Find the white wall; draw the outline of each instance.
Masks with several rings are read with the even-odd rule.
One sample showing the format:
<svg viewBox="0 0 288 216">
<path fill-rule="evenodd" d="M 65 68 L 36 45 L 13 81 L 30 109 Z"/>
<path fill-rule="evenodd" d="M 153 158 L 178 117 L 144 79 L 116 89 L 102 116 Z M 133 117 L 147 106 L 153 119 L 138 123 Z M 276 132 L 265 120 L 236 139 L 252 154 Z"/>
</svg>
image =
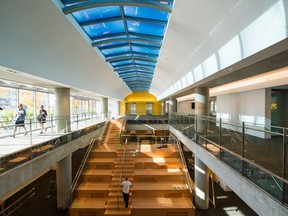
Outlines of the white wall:
<svg viewBox="0 0 288 216">
<path fill-rule="evenodd" d="M 216 100 L 217 106 L 217 118 L 221 118 L 227 120 L 239 123 L 244 121 L 247 126 L 253 128 L 259 129 L 270 128 L 271 122 L 271 89 L 261 89 L 257 90 L 244 92 L 217 96 Z M 270 135 L 259 132 L 248 130 L 247 133 L 253 135 L 264 138 L 269 138 Z"/>
</svg>

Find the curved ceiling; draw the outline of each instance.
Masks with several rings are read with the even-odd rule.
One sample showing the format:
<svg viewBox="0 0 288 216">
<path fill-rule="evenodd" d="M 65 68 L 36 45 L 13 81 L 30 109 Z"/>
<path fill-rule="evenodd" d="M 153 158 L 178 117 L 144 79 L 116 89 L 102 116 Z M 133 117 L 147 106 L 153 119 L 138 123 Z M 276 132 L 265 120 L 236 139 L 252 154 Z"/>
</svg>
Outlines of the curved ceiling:
<svg viewBox="0 0 288 216">
<path fill-rule="evenodd" d="M 172 10 L 173 0 L 161 0 L 133 1 L 121 0 L 115 1 L 111 0 L 85 1 L 81 0 L 77 1 L 73 0 L 61 0 L 64 6 L 62 9 L 64 14 L 71 14 L 78 24 L 91 40 L 91 46 L 96 47 L 104 57 L 106 62 L 112 66 L 114 71 L 123 81 L 129 87 L 132 92 L 139 91 L 144 91 L 149 92 L 155 69 L 166 30 L 170 14 Z"/>
<path fill-rule="evenodd" d="M 102 54 L 100 48 L 108 44 L 96 44 L 105 38 L 111 42 L 116 43 L 107 38 L 102 30 L 103 36 L 97 36 L 93 42 L 83 28 L 89 26 L 89 22 L 83 21 L 83 27 L 76 21 L 72 14 L 81 14 L 82 10 L 89 11 L 87 4 L 88 0 L 82 0 L 81 7 L 76 7 L 77 0 L 64 1 L 58 0 L 39 1 L 35 0 L 1 0 L 0 15 L 0 66 L 18 71 L 14 73 L 0 70 L 1 79 L 20 81 L 26 83 L 31 74 L 34 79 L 30 79 L 29 84 L 51 89 L 60 86 L 75 88 L 80 91 L 98 94 L 102 97 L 114 98 L 122 101 L 131 91 L 128 86 L 141 87 L 140 83 L 159 99 L 164 92 L 196 68 L 206 66 L 210 56 L 215 53 L 217 65 L 221 66 L 219 50 L 236 36 L 242 38 L 245 29 L 269 10 L 274 12 L 263 21 L 273 21 L 270 26 L 256 24 L 258 30 L 266 30 L 270 32 L 269 37 L 275 36 L 276 32 L 270 28 L 272 24 L 276 27 L 280 25 L 276 18 L 285 14 L 286 26 L 288 22 L 288 0 L 219 0 L 215 1 L 207 0 L 180 0 L 173 2 L 173 10 L 171 14 L 166 9 L 172 8 L 168 5 L 162 5 L 162 12 L 169 13 L 168 28 L 165 27 L 165 35 L 161 42 L 161 49 L 157 57 L 149 54 L 149 60 L 155 57 L 157 63 L 153 71 L 152 76 L 145 77 L 145 82 L 136 82 L 136 77 L 123 71 L 137 66 L 123 64 L 121 69 L 116 66 L 112 67 L 113 60 L 123 60 L 127 57 L 129 49 L 140 41 L 124 39 L 126 32 L 117 32 L 114 39 L 122 38 L 129 48 L 126 54 L 121 53 L 121 57 L 116 52 L 118 44 L 112 50 L 103 50 Z M 287 65 L 285 58 L 276 58 L 266 61 L 270 57 L 287 49 L 287 43 L 275 47 L 269 47 L 265 54 L 258 52 L 235 63 L 232 70 L 228 72 L 218 66 L 207 79 L 211 81 L 209 87 L 214 87 L 229 82 L 238 77 L 242 78 L 258 74 Z M 136 7 L 136 3 L 150 2 L 150 6 L 142 5 L 138 7 L 156 10 L 155 5 L 159 6 L 160 2 L 167 2 L 172 4 L 172 1 L 153 0 L 121 0 L 109 1 L 97 0 L 93 4 L 101 3 L 100 7 L 110 7 L 117 2 L 120 14 L 127 2 L 131 3 L 128 8 Z M 126 13 L 126 18 L 110 16 L 102 19 L 102 26 L 105 19 L 122 23 L 133 20 L 148 21 L 149 17 L 135 17 Z M 263 39 L 262 31 L 253 31 L 249 38 L 254 39 L 251 44 L 256 46 L 259 38 Z M 194 85 L 189 82 L 193 79 L 187 76 L 187 93 L 191 92 Z M 130 32 L 129 39 L 136 37 L 144 36 L 137 32 Z M 275 5 L 281 6 L 281 10 L 270 10 Z M 128 84 L 119 79 L 119 71 Z M 255 63 L 262 61 L 257 67 L 257 74 L 255 74 Z M 217 82 L 213 81 L 218 74 L 222 74 Z M 155 42 L 153 38 L 145 36 L 146 40 Z M 138 56 L 137 50 L 133 50 L 133 55 Z M 141 67 L 148 71 L 144 63 Z M 287 27 L 284 35 L 287 40 Z M 100 23 L 95 22 L 94 26 L 101 25 Z M 194 77 L 198 84 L 201 81 Z M 231 75 L 225 80 L 227 73 Z M 236 54 L 234 50 L 228 53 Z M 23 78 L 23 74 L 30 75 Z M 177 92 L 170 96 L 177 96 Z M 148 62 L 153 65 L 153 60 Z M 137 62 L 139 68 L 141 63 Z"/>
</svg>

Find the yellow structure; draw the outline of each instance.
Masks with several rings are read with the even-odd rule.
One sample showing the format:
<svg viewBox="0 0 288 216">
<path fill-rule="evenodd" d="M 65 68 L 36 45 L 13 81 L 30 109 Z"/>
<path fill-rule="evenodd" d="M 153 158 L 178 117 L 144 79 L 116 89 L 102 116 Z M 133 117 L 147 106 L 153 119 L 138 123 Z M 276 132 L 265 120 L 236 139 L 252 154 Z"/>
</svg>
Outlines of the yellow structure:
<svg viewBox="0 0 288 216">
<path fill-rule="evenodd" d="M 125 97 L 124 101 L 120 101 L 120 114 L 122 115 L 126 114 L 133 115 L 133 114 L 138 115 L 150 115 L 148 114 L 155 115 L 162 115 L 162 102 L 157 101 L 157 97 L 147 92 L 134 92 Z"/>
</svg>

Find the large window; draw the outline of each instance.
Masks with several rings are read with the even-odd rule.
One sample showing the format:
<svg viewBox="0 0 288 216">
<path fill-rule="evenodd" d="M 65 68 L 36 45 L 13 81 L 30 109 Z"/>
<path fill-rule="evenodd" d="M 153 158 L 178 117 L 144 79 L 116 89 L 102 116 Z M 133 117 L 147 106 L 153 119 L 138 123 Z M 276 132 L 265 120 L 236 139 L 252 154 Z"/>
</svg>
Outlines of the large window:
<svg viewBox="0 0 288 216">
<path fill-rule="evenodd" d="M 0 111 L 0 120 L 1 122 L 5 122 L 5 124 L 7 124 L 14 119 L 15 114 L 17 106 L 17 90 L 12 88 L 0 87 L 0 106 L 3 110 Z"/>
<path fill-rule="evenodd" d="M 41 105 L 43 105 L 45 110 L 49 111 L 48 110 L 48 95 L 47 93 L 37 92 L 36 93 L 36 115 L 37 115 L 40 109 Z"/>
<path fill-rule="evenodd" d="M 29 120 L 29 118 L 36 118 L 42 104 L 47 111 L 49 116 L 55 116 L 55 94 L 43 92 L 13 88 L 3 87 L 0 86 L 0 106 L 3 110 L 0 111 L 0 121 L 4 124 L 9 124 L 15 121 L 14 120 L 15 114 L 17 110 L 18 104 L 23 104 L 27 114 L 26 117 L 27 123 Z M 79 97 L 74 96 L 70 98 L 71 115 L 75 114 L 102 113 L 102 102 L 99 100 Z"/>
<path fill-rule="evenodd" d="M 49 102 L 48 105 L 49 103 L 49 107 L 47 111 L 48 113 L 48 115 L 53 116 L 55 115 L 55 94 L 49 94 L 48 98 Z"/>
<path fill-rule="evenodd" d="M 34 118 L 34 98 L 33 91 L 31 91 L 19 89 L 19 104 L 23 104 L 23 106 L 26 111 L 26 118 Z"/>
</svg>

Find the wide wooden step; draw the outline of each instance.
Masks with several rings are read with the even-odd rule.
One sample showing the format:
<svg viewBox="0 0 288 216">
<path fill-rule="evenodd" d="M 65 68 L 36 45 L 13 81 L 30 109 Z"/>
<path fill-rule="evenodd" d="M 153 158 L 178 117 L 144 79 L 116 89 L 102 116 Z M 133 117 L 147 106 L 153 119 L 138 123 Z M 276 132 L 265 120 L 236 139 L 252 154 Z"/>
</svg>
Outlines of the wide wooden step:
<svg viewBox="0 0 288 216">
<path fill-rule="evenodd" d="M 103 215 L 105 214 L 105 210 L 107 199 L 108 198 L 77 198 L 71 205 L 69 210 L 69 214 L 70 216 L 89 215 Z"/>
<path fill-rule="evenodd" d="M 129 216 L 131 215 L 131 211 L 128 207 L 128 209 L 123 208 L 125 209 L 121 209 L 117 210 L 117 209 L 106 210 L 105 215 L 116 216 Z"/>
<path fill-rule="evenodd" d="M 87 164 L 86 162 L 88 168 L 91 169 L 113 169 L 115 165 L 115 158 L 90 158 L 87 162 Z"/>
<path fill-rule="evenodd" d="M 133 161 L 129 161 L 123 160 L 125 161 L 121 160 L 118 159 L 119 160 L 117 160 L 116 158 L 115 163 L 115 165 L 123 165 L 121 164 L 126 165 L 134 165 L 135 164 L 135 160 Z"/>
<path fill-rule="evenodd" d="M 115 200 L 118 196 L 118 191 L 114 191 L 110 192 L 108 197 L 109 199 L 114 198 Z M 122 190 L 119 190 L 119 198 L 123 199 Z M 134 195 L 130 192 L 129 194 L 130 198 Z"/>
<path fill-rule="evenodd" d="M 107 202 L 106 206 L 106 210 L 113 210 L 122 209 L 126 209 L 125 202 L 123 200 L 123 196 L 120 196 L 119 198 L 119 202 L 117 202 L 117 198 L 114 198 L 112 199 L 116 201 L 110 201 L 110 198 Z M 129 199 L 128 208 L 132 205 L 132 201 L 130 200 Z"/>
<path fill-rule="evenodd" d="M 104 182 L 106 183 L 100 182 L 86 182 L 81 184 L 80 184 L 76 191 L 77 191 L 77 197 L 80 198 L 105 198 L 105 197 L 107 198 L 109 194 L 110 184 L 111 183 Z"/>
<path fill-rule="evenodd" d="M 132 152 L 126 152 L 125 155 L 126 159 L 128 157 L 135 157 L 136 155 L 136 153 Z M 119 157 L 123 158 L 124 154 L 125 153 L 117 153 L 117 156 L 115 157 L 119 158 Z"/>
<path fill-rule="evenodd" d="M 195 209 L 190 199 L 188 198 L 160 198 L 156 197 L 158 198 L 133 198 L 132 205 L 132 213 L 133 215 L 142 216 L 148 216 L 146 215 L 153 216 L 171 215 L 184 216 L 194 216 L 194 213 Z"/>
<path fill-rule="evenodd" d="M 92 159 L 93 158 L 115 158 L 116 154 L 116 152 L 114 151 L 112 151 L 113 147 L 110 147 L 108 146 L 106 147 L 111 149 L 111 151 L 107 152 L 104 151 L 106 150 L 91 151 L 90 155 Z"/>
<path fill-rule="evenodd" d="M 147 157 L 141 158 L 137 157 L 135 160 L 135 164 L 134 165 L 135 169 L 153 169 L 162 168 L 177 168 L 182 167 L 182 162 L 180 158 L 151 158 Z"/>
<path fill-rule="evenodd" d="M 171 181 L 178 181 L 183 182 L 184 178 L 184 173 L 181 169 L 177 168 L 173 168 L 171 169 L 135 169 L 134 174 L 134 181 L 139 182 L 152 182 Z"/>
<path fill-rule="evenodd" d="M 112 183 L 119 183 L 120 181 L 120 175 L 116 176 L 118 175 L 116 175 L 112 177 Z M 128 175 L 122 176 L 121 182 L 122 181 L 126 178 L 124 177 L 127 177 L 129 178 L 129 181 L 133 181 L 134 177 L 134 174 L 130 174 L 132 175 Z"/>
<path fill-rule="evenodd" d="M 176 181 L 172 181 L 174 182 L 133 182 L 133 197 L 140 198 L 148 197 L 171 198 L 177 198 L 186 197 L 186 198 L 190 196 L 190 192 L 188 188 L 186 186 L 184 182 Z"/>
<path fill-rule="evenodd" d="M 123 173 L 123 175 L 132 174 L 134 173 L 134 168 L 123 168 L 123 171 L 122 168 L 118 167 L 120 168 L 113 170 L 113 176 L 115 176 L 115 175 Z"/>
<path fill-rule="evenodd" d="M 82 174 L 83 180 L 83 182 L 111 182 L 112 178 L 112 170 L 100 170 L 88 169 Z"/>
</svg>

